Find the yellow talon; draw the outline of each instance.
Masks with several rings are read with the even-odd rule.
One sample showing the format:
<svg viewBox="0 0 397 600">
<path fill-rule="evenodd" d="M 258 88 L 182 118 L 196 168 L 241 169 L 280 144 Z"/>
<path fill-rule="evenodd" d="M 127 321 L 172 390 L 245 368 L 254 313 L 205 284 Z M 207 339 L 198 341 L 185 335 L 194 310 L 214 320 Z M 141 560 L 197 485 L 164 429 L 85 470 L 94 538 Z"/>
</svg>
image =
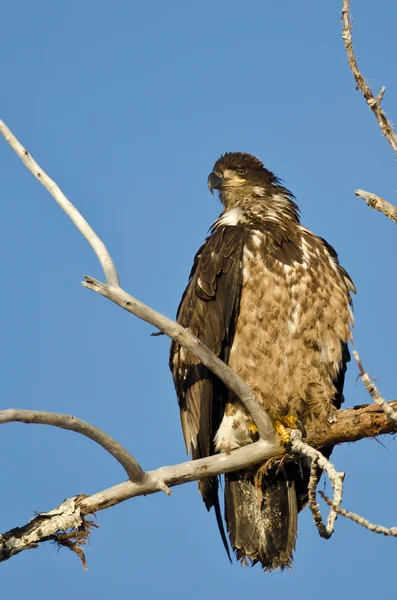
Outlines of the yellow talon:
<svg viewBox="0 0 397 600">
<path fill-rule="evenodd" d="M 258 430 L 255 424 L 253 422 L 252 424 L 248 425 L 248 429 L 252 435 L 256 435 L 258 432 Z"/>
<path fill-rule="evenodd" d="M 282 441 L 287 446 L 290 442 L 290 436 L 284 425 L 281 423 L 282 422 L 278 420 L 274 422 L 274 426 Z"/>
<path fill-rule="evenodd" d="M 300 428 L 297 417 L 290 415 L 284 416 L 281 420 L 285 427 L 287 427 L 293 429 L 298 429 Z"/>
<path fill-rule="evenodd" d="M 281 418 L 273 423 L 277 433 L 280 435 L 282 441 L 286 446 L 291 442 L 290 435 L 287 430 L 287 428 L 294 429 L 299 429 L 305 433 L 303 427 L 302 423 L 298 419 L 298 418 L 292 415 L 288 415 Z"/>
<path fill-rule="evenodd" d="M 257 428 L 255 424 L 253 423 L 252 423 L 248 425 L 248 434 L 250 438 L 253 442 L 257 441 L 259 438 L 259 433 Z"/>
</svg>

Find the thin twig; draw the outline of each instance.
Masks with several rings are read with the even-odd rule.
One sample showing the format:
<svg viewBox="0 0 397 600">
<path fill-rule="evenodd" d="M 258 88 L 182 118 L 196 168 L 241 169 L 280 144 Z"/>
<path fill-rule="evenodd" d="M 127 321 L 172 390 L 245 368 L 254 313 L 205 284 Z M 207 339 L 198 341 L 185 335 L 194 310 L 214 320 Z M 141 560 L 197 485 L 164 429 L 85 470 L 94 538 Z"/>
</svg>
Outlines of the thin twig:
<svg viewBox="0 0 397 600">
<path fill-rule="evenodd" d="M 352 41 L 349 0 L 343 0 L 342 16 L 343 26 L 343 33 L 342 35 L 344 42 L 350 67 L 358 87 L 361 91 L 368 105 L 375 115 L 382 133 L 386 138 L 393 150 L 397 153 L 397 136 L 390 122 L 387 118 L 381 106 L 381 102 L 386 91 L 384 86 L 376 98 L 367 84 L 358 67 L 356 58 L 353 50 Z"/>
<path fill-rule="evenodd" d="M 381 396 L 377 388 L 372 381 L 368 373 L 364 370 L 359 354 L 355 351 L 353 351 L 353 355 L 357 363 L 359 368 L 360 376 L 368 392 L 371 396 L 376 404 L 381 407 L 387 416 L 393 423 L 397 424 L 397 411 L 393 409 L 391 405 Z"/>
<path fill-rule="evenodd" d="M 318 460 L 312 460 L 311 463 L 309 484 L 308 485 L 308 495 L 309 507 L 312 513 L 313 519 L 321 537 L 328 539 L 330 536 L 324 523 L 322 517 L 319 506 L 316 499 L 316 493 L 320 474 L 321 476 L 321 471 L 318 466 Z"/>
<path fill-rule="evenodd" d="M 355 190 L 355 195 L 359 197 L 364 200 L 369 207 L 383 213 L 386 217 L 393 221 L 397 224 L 397 206 L 390 203 L 383 198 L 372 193 L 359 189 Z"/>
<path fill-rule="evenodd" d="M 114 264 L 104 244 L 84 218 L 74 206 L 66 197 L 55 182 L 47 175 L 28 152 L 17 139 L 4 122 L 0 120 L 0 132 L 25 165 L 47 190 L 73 222 L 78 229 L 90 244 L 95 252 L 102 267 L 108 284 L 116 286 L 119 285 L 119 278 Z"/>
<path fill-rule="evenodd" d="M 76 432 L 89 438 L 97 443 L 108 452 L 122 465 L 126 472 L 129 479 L 136 482 L 144 480 L 145 474 L 139 464 L 129 452 L 115 440 L 103 431 L 96 427 L 82 420 L 70 415 L 34 410 L 14 409 L 0 410 L 0 425 L 5 423 L 18 422 L 29 424 L 40 424 L 53 426 Z"/>
<path fill-rule="evenodd" d="M 337 513 L 332 507 L 327 522 L 327 526 L 325 526 L 322 520 L 315 497 L 315 491 L 318 481 L 318 476 L 315 472 L 318 466 L 322 471 L 326 472 L 334 490 L 333 504 L 338 507 L 342 501 L 343 491 L 343 481 L 346 473 L 341 472 L 337 472 L 333 464 L 329 461 L 317 450 L 302 441 L 302 433 L 298 430 L 291 431 L 291 443 L 293 451 L 298 453 L 303 456 L 309 457 L 312 461 L 311 474 L 309 485 L 309 502 L 315 522 L 321 537 L 328 539 L 333 535 Z"/>
<path fill-rule="evenodd" d="M 339 514 L 347 518 L 364 527 L 370 531 L 378 534 L 382 534 L 386 536 L 390 536 L 397 537 L 397 527 L 386 528 L 386 527 L 369 522 L 368 520 L 355 513 L 348 511 L 342 507 L 334 505 L 333 501 L 328 497 L 321 491 L 319 493 L 327 504 L 331 507 Z"/>
</svg>

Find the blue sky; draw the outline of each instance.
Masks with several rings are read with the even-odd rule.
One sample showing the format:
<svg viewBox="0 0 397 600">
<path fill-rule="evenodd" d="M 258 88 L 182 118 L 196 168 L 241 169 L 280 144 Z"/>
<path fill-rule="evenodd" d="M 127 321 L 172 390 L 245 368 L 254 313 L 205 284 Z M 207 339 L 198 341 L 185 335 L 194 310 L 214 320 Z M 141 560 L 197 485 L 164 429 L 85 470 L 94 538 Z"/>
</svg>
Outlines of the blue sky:
<svg viewBox="0 0 397 600">
<path fill-rule="evenodd" d="M 395 301 L 397 290 L 395 274 L 396 232 L 393 224 L 367 208 L 352 192 L 359 187 L 396 201 L 395 158 L 355 86 L 341 41 L 340 2 L 275 2 L 222 0 L 129 2 L 21 1 L 2 6 L 0 116 L 97 230 L 112 253 L 125 289 L 169 316 L 174 316 L 194 255 L 221 208 L 205 187 L 214 160 L 224 151 L 243 150 L 259 155 L 296 195 L 306 225 L 334 245 L 357 286 L 355 346 L 387 399 L 395 397 Z M 103 276 L 92 250 L 51 198 L 4 143 L 0 139 L 0 158 L 3 223 L 1 241 L 3 292 L 1 296 L 2 405 L 72 413 L 95 424 L 117 438 L 149 469 L 186 460 L 176 400 L 168 368 L 168 339 L 149 337 L 154 329 L 80 286 L 82 275 Z M 320 540 L 308 510 L 302 514 L 294 571 L 265 575 L 260 570 L 228 565 L 213 517 L 206 513 L 194 483 L 174 489 L 171 499 L 163 494 L 135 499 L 97 515 L 100 528 L 94 532 L 87 553 L 89 572 L 83 572 L 75 555 L 48 544 L 1 564 L 2 596 L 37 599 L 80 597 L 108 598 L 122 594 L 196 599 L 261 594 L 300 598 L 316 593 L 327 600 L 338 594 L 372 599 L 386 594 L 394 583 L 396 540 L 376 536 L 340 518 L 332 541 Z M 124 480 L 123 470 L 102 449 L 75 434 L 41 426 L 3 425 L 0 438 L 1 532 L 28 521 L 35 511 L 48 511 L 70 495 L 95 492 Z M 347 472 L 344 505 L 383 525 L 396 525 L 396 442 L 388 436 L 381 445 L 372 439 L 334 450 L 336 468 Z M 397 7 L 392 0 L 382 0 L 377 6 L 367 0 L 353 3 L 354 42 L 360 66 L 375 94 L 386 84 L 385 110 L 397 121 L 397 83 L 395 75 Z M 352 363 L 346 383 L 346 406 L 369 402 Z"/>
</svg>

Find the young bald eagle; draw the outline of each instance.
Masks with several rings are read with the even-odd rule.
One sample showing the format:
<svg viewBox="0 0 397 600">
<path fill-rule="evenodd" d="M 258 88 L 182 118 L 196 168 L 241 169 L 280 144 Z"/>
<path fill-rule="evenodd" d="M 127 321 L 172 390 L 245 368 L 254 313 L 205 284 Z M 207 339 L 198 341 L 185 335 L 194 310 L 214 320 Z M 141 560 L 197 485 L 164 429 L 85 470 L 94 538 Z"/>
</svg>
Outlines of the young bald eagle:
<svg viewBox="0 0 397 600">
<path fill-rule="evenodd" d="M 188 284 L 179 306 L 177 321 L 197 337 L 225 362 L 249 385 L 258 401 L 278 426 L 289 417 L 304 424 L 313 419 L 326 422 L 343 401 L 343 389 L 346 364 L 350 358 L 347 347 L 353 321 L 350 294 L 355 288 L 348 274 L 339 264 L 336 252 L 327 242 L 301 225 L 294 197 L 258 159 L 248 153 L 227 153 L 216 162 L 208 180 L 210 191 L 218 190 L 224 210 L 212 227 L 210 235 L 196 255 Z M 298 513 L 306 502 L 310 466 L 303 460 L 300 464 L 289 462 L 280 467 L 257 467 L 225 475 L 225 518 L 231 545 L 241 563 L 260 562 L 265 571 L 290 566 L 296 541 Z M 174 341 L 171 346 L 170 365 L 180 406 L 182 427 L 187 450 L 195 459 L 231 450 L 252 443 L 257 437 L 254 424 L 242 405 L 215 375 L 194 356 Z M 214 507 L 224 543 L 228 550 L 219 504 L 217 478 L 208 478 L 199 482 L 199 488 L 208 509 Z"/>
</svg>

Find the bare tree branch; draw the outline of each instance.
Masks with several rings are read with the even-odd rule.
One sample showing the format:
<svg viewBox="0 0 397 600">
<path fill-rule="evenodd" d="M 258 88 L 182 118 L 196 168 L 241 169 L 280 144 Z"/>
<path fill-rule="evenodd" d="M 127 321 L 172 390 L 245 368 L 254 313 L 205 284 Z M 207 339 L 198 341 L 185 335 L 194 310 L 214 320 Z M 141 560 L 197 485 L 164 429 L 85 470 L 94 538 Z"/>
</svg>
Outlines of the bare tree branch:
<svg viewBox="0 0 397 600">
<path fill-rule="evenodd" d="M 397 527 L 386 528 L 386 527 L 369 522 L 368 520 L 355 513 L 348 511 L 342 507 L 334 505 L 333 501 L 321 491 L 319 491 L 321 496 L 329 506 L 333 508 L 337 513 L 351 520 L 364 527 L 372 532 L 385 535 L 386 536 L 392 536 L 397 537 Z"/>
<path fill-rule="evenodd" d="M 321 537 L 327 539 L 328 537 L 327 529 L 323 521 L 319 506 L 317 502 L 316 496 L 317 486 L 321 475 L 321 471 L 318 466 L 317 460 L 312 460 L 310 470 L 310 477 L 308 487 L 308 501 L 309 507 L 313 517 L 314 523 L 318 530 Z"/>
<path fill-rule="evenodd" d="M 95 252 L 102 267 L 107 281 L 111 285 L 119 285 L 119 280 L 118 275 L 113 262 L 104 244 L 84 218 L 74 206 L 66 197 L 55 182 L 45 173 L 29 153 L 17 139 L 3 121 L 0 120 L 0 132 L 25 165 L 47 190 L 51 194 L 58 204 L 70 218 L 82 234 L 90 244 Z"/>
<path fill-rule="evenodd" d="M 353 355 L 358 365 L 360 373 L 360 376 L 368 392 L 371 396 L 378 406 L 380 406 L 385 413 L 388 417 L 393 423 L 397 424 L 397 411 L 393 409 L 389 403 L 383 399 L 369 375 L 364 369 L 359 355 L 357 351 L 353 351 Z"/>
<path fill-rule="evenodd" d="M 352 44 L 351 24 L 350 17 L 350 4 L 349 0 L 343 0 L 342 16 L 343 26 L 343 33 L 342 35 L 346 50 L 349 64 L 358 87 L 361 91 L 368 105 L 373 112 L 378 122 L 382 133 L 386 138 L 393 150 L 397 153 L 397 136 L 390 122 L 387 118 L 381 106 L 381 102 L 385 92 L 385 87 L 382 88 L 376 98 L 367 84 L 358 67 Z"/>
<path fill-rule="evenodd" d="M 160 491 L 169 493 L 169 488 L 206 477 L 243 469 L 276 456 L 273 443 L 260 440 L 257 442 L 234 451 L 229 454 L 219 454 L 208 458 L 185 462 L 177 465 L 162 467 L 157 470 L 146 472 L 142 481 L 128 481 L 89 496 L 79 495 L 66 501 L 60 506 L 49 513 L 41 513 L 25 526 L 13 529 L 0 536 L 0 562 L 24 550 L 36 547 L 40 543 L 52 539 L 59 543 L 60 539 L 53 537 L 67 531 L 72 534 L 82 528 L 88 532 L 90 522 L 84 517 L 138 496 L 152 494 Z M 311 446 L 322 448 L 345 442 L 353 442 L 366 437 L 372 437 L 385 433 L 397 433 L 397 425 L 392 423 L 382 409 L 376 405 L 367 405 L 335 412 L 336 422 L 313 429 L 308 428 L 306 443 L 294 441 L 294 449 L 317 460 L 321 469 L 326 465 L 333 479 L 332 467 L 319 460 L 317 451 Z M 397 408 L 397 400 L 390 405 Z M 336 480 L 341 474 L 336 473 Z M 328 526 L 334 525 L 328 521 Z M 293 439 L 296 434 L 292 432 Z"/>
<path fill-rule="evenodd" d="M 322 450 L 323 448 L 345 443 L 355 442 L 367 438 L 373 438 L 383 434 L 393 433 L 397 432 L 397 425 L 389 419 L 382 408 L 377 405 L 367 404 L 347 409 L 336 411 L 334 414 L 336 421 L 331 424 L 326 423 L 322 424 L 316 423 L 314 430 L 308 426 L 307 433 L 306 443 L 312 447 Z M 397 401 L 391 401 L 389 404 L 393 410 L 397 410 Z"/>
<path fill-rule="evenodd" d="M 76 553 L 82 562 L 83 568 L 87 569 L 85 557 L 82 547 L 89 539 L 90 530 L 97 526 L 93 521 L 85 519 L 80 510 L 79 504 L 85 496 L 81 495 L 65 500 L 60 506 L 49 512 L 39 514 L 22 528 L 15 528 L 0 537 L 0 562 L 7 560 L 24 550 L 37 548 L 39 543 L 47 541 L 54 541 L 60 546 L 65 546 Z"/>
<path fill-rule="evenodd" d="M 204 459 L 190 461 L 177 465 L 170 466 L 147 472 L 141 481 L 128 481 L 120 484 L 91 496 L 79 495 L 65 501 L 58 507 L 52 511 L 39 514 L 25 526 L 13 529 L 0 536 L 0 562 L 8 559 L 24 550 L 35 548 L 40 543 L 53 540 L 59 543 L 59 535 L 63 533 L 76 534 L 82 529 L 88 534 L 91 522 L 87 520 L 86 516 L 120 503 L 136 496 L 147 495 L 162 491 L 169 495 L 171 487 L 209 476 L 231 471 L 264 461 L 274 455 L 273 445 L 260 439 L 258 442 L 235 451 L 229 455 L 221 454 Z M 74 551 L 79 548 L 78 540 L 74 539 Z"/>
<path fill-rule="evenodd" d="M 139 464 L 129 452 L 115 440 L 103 431 L 87 422 L 70 415 L 34 410 L 14 409 L 0 410 L 0 425 L 5 423 L 18 422 L 28 424 L 40 424 L 53 426 L 79 433 L 92 440 L 97 443 L 108 452 L 122 465 L 126 472 L 128 477 L 133 481 L 143 481 L 145 474 Z"/>
<path fill-rule="evenodd" d="M 397 206 L 390 203 L 383 198 L 372 193 L 359 189 L 355 190 L 355 195 L 359 197 L 364 200 L 369 207 L 383 213 L 386 217 L 394 221 L 397 225 Z"/>
<path fill-rule="evenodd" d="M 314 521 L 321 537 L 328 539 L 333 535 L 337 515 L 337 511 L 333 508 L 339 506 L 342 500 L 343 492 L 343 481 L 346 473 L 341 472 L 337 472 L 333 464 L 324 457 L 320 452 L 301 440 L 301 432 L 295 429 L 291 434 L 291 439 L 293 451 L 304 456 L 311 458 L 311 474 L 308 488 L 309 496 L 309 505 L 313 515 Z M 327 473 L 334 491 L 334 497 L 332 503 L 332 507 L 327 522 L 327 526 L 325 526 L 322 520 L 318 505 L 316 501 L 316 491 L 318 480 L 318 468 Z"/>
</svg>

